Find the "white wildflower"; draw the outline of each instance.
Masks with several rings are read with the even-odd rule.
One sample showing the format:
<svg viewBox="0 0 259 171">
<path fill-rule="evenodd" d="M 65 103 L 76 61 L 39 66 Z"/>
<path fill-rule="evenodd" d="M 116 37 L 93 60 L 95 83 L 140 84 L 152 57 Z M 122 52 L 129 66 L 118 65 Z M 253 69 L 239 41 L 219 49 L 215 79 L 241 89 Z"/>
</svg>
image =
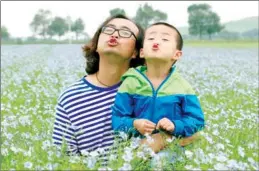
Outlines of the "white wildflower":
<svg viewBox="0 0 259 171">
<path fill-rule="evenodd" d="M 140 151 L 137 152 L 137 157 L 141 158 L 145 160 L 147 159 L 145 156 L 144 152 Z"/>
<path fill-rule="evenodd" d="M 214 169 L 217 170 L 228 170 L 228 167 L 225 165 L 221 163 L 216 163 L 218 164 L 214 165 Z"/>
<path fill-rule="evenodd" d="M 104 148 L 99 148 L 95 151 L 99 152 L 99 154 L 101 154 L 105 153 L 105 152 Z"/>
<path fill-rule="evenodd" d="M 125 132 L 120 131 L 119 134 L 119 135 L 125 142 L 127 140 L 128 136 Z"/>
<path fill-rule="evenodd" d="M 30 162 L 25 162 L 24 165 L 25 168 L 30 169 L 32 168 L 33 164 Z"/>
<path fill-rule="evenodd" d="M 219 135 L 219 131 L 217 130 L 215 130 L 211 133 L 214 135 L 218 136 Z"/>
<path fill-rule="evenodd" d="M 81 150 L 81 154 L 84 156 L 88 156 L 90 153 L 86 150 Z"/>
<path fill-rule="evenodd" d="M 29 150 L 24 152 L 24 156 L 29 156 L 30 158 L 31 154 L 31 150 L 32 152 L 31 146 Z"/>
<path fill-rule="evenodd" d="M 136 137 L 133 137 L 130 145 L 131 148 L 135 149 L 139 147 L 141 140 L 139 137 L 135 138 Z"/>
<path fill-rule="evenodd" d="M 69 161 L 69 162 L 74 163 L 78 163 L 80 161 L 80 157 L 78 156 L 70 156 Z"/>
<path fill-rule="evenodd" d="M 211 144 L 213 144 L 213 141 L 211 137 L 207 136 L 206 137 L 207 141 Z"/>
<path fill-rule="evenodd" d="M 154 139 L 148 134 L 146 133 L 145 135 L 148 143 L 152 144 L 153 142 L 154 144 Z"/>
<path fill-rule="evenodd" d="M 165 140 L 169 143 L 173 142 L 175 138 L 173 135 L 172 138 L 168 138 Z"/>
<path fill-rule="evenodd" d="M 254 159 L 250 157 L 249 156 L 248 160 L 251 164 L 255 163 Z"/>
<path fill-rule="evenodd" d="M 253 143 L 249 143 L 248 146 L 249 149 L 254 149 L 255 148 L 255 144 Z"/>
<path fill-rule="evenodd" d="M 218 155 L 215 157 L 217 161 L 222 162 L 224 162 L 228 160 L 228 158 L 223 155 Z"/>
<path fill-rule="evenodd" d="M 242 157 L 246 156 L 245 155 L 244 148 L 243 148 L 239 146 L 238 149 L 238 154 Z"/>
<path fill-rule="evenodd" d="M 89 169 L 93 169 L 95 167 L 96 161 L 97 163 L 96 157 L 88 157 L 87 160 L 87 166 Z"/>
<path fill-rule="evenodd" d="M 43 140 L 42 147 L 40 147 L 44 150 L 45 150 L 49 147 L 51 146 L 51 142 L 49 140 L 45 140 L 44 142 Z"/>
<path fill-rule="evenodd" d="M 133 159 L 133 153 L 130 151 L 125 151 L 125 152 L 122 157 L 124 160 L 124 161 L 129 162 Z"/>
<path fill-rule="evenodd" d="M 97 151 L 92 151 L 92 153 L 91 151 L 89 155 L 92 157 L 97 157 L 99 155 Z"/>
<path fill-rule="evenodd" d="M 10 148 L 15 154 L 19 152 L 19 149 L 13 146 Z"/>
<path fill-rule="evenodd" d="M 193 155 L 193 152 L 192 152 L 188 150 L 187 151 L 186 149 L 185 154 L 188 159 L 191 159 Z"/>
<path fill-rule="evenodd" d="M 187 165 L 186 164 L 185 169 L 189 170 L 193 170 L 193 166 L 189 165 Z"/>
<path fill-rule="evenodd" d="M 53 170 L 54 169 L 52 164 L 50 163 L 49 162 L 46 166 L 46 169 L 49 170 Z"/>
<path fill-rule="evenodd" d="M 13 138 L 13 134 L 9 133 L 5 133 L 4 135 L 6 136 L 8 140 L 11 140 Z"/>
<path fill-rule="evenodd" d="M 231 169 L 236 169 L 238 166 L 238 164 L 236 160 L 230 159 L 232 160 L 228 160 L 227 162 L 227 166 Z"/>
<path fill-rule="evenodd" d="M 8 154 L 8 149 L 6 148 L 2 148 L 1 153 L 3 156 L 9 155 Z"/>
<path fill-rule="evenodd" d="M 111 171 L 113 169 L 106 167 L 108 168 L 102 167 L 104 168 L 98 168 L 98 171 Z"/>
<path fill-rule="evenodd" d="M 130 164 L 128 163 L 124 163 L 124 165 L 120 168 L 118 169 L 119 171 L 132 170 L 132 168 Z"/>
<path fill-rule="evenodd" d="M 223 144 L 219 143 L 217 145 L 216 143 L 216 148 L 219 150 L 224 150 L 225 148 Z"/>
<path fill-rule="evenodd" d="M 116 160 L 117 156 L 116 158 L 116 155 L 112 154 L 109 156 L 109 160 L 111 161 Z"/>
</svg>

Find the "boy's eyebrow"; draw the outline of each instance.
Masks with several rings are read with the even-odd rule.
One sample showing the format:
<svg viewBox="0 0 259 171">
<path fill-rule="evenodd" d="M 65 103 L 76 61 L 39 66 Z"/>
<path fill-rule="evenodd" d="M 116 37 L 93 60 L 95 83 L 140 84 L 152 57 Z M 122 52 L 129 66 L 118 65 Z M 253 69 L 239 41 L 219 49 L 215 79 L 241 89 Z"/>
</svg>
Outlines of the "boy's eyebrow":
<svg viewBox="0 0 259 171">
<path fill-rule="evenodd" d="M 147 34 L 154 34 L 158 32 L 154 31 L 149 33 Z"/>
<path fill-rule="evenodd" d="M 163 32 L 165 33 L 161 33 L 164 35 L 171 35 L 169 33 Z"/>
<path fill-rule="evenodd" d="M 156 34 L 158 32 L 154 31 L 149 33 L 147 34 Z M 164 35 L 171 35 L 169 33 L 165 32 L 161 33 Z"/>
</svg>

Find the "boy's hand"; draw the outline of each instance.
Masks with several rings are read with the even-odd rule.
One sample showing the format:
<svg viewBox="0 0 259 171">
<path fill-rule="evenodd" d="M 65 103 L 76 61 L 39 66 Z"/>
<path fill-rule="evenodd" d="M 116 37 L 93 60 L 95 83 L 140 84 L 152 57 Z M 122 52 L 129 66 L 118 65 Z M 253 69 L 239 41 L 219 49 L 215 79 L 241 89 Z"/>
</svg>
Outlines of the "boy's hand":
<svg viewBox="0 0 259 171">
<path fill-rule="evenodd" d="M 143 135 L 147 133 L 150 134 L 154 131 L 155 127 L 155 124 L 152 122 L 146 119 L 138 119 L 134 120 L 133 124 L 136 129 Z"/>
<path fill-rule="evenodd" d="M 156 128 L 157 129 L 161 128 L 167 131 L 172 132 L 174 131 L 175 127 L 175 126 L 170 120 L 166 118 L 163 118 L 160 120 L 159 121 Z"/>
</svg>

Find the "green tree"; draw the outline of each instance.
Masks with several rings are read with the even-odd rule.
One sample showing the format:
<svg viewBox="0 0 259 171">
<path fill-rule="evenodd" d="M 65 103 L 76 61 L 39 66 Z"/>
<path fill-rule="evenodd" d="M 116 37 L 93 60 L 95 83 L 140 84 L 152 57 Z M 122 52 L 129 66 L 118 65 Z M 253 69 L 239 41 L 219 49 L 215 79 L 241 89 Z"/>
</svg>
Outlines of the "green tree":
<svg viewBox="0 0 259 171">
<path fill-rule="evenodd" d="M 10 35 L 7 28 L 5 26 L 1 26 L 1 39 L 6 40 L 8 40 L 10 37 Z"/>
<path fill-rule="evenodd" d="M 254 28 L 256 29 L 249 30 L 242 33 L 242 37 L 245 39 L 252 39 L 259 40 L 259 29 L 258 28 Z"/>
<path fill-rule="evenodd" d="M 60 37 L 64 35 L 68 30 L 68 25 L 65 20 L 66 19 L 64 19 L 61 17 L 55 17 L 54 19 L 49 26 L 48 29 L 47 33 L 51 36 L 55 35 L 59 36 L 59 40 L 60 38 Z"/>
<path fill-rule="evenodd" d="M 145 3 L 143 7 L 141 5 L 137 10 L 135 18 L 134 16 L 134 21 L 139 24 L 145 29 L 152 23 L 155 22 L 162 21 L 166 21 L 167 19 L 167 14 L 158 10 L 154 10 L 151 6 L 146 3 Z"/>
<path fill-rule="evenodd" d="M 206 33 L 206 23 L 208 18 L 207 16 L 211 9 L 211 7 L 207 4 L 192 4 L 194 5 L 190 5 L 187 10 L 189 14 L 188 21 L 189 27 L 189 31 L 190 35 L 199 35 L 200 40 L 202 38 L 202 34 Z"/>
<path fill-rule="evenodd" d="M 210 39 L 212 34 L 220 32 L 224 27 L 220 24 L 220 18 L 216 13 L 211 10 L 211 6 L 207 4 L 193 4 L 189 6 L 187 10 L 189 15 L 188 20 L 189 28 L 189 32 L 190 34 L 195 36 L 198 35 L 201 40 L 203 34 L 207 34 L 208 35 Z"/>
<path fill-rule="evenodd" d="M 218 34 L 217 35 L 218 38 L 226 40 L 236 40 L 240 39 L 240 33 L 239 32 L 235 32 L 231 31 L 233 32 L 230 31 L 224 30 L 222 31 Z"/>
<path fill-rule="evenodd" d="M 125 10 L 120 8 L 117 8 L 110 10 L 110 16 L 113 16 L 119 14 L 126 15 L 125 11 L 123 11 Z"/>
<path fill-rule="evenodd" d="M 53 24 L 51 23 L 48 27 L 47 31 L 47 35 L 51 36 L 50 37 L 51 40 L 52 38 L 55 34 L 54 27 L 53 29 Z"/>
<path fill-rule="evenodd" d="M 32 23 L 31 21 L 30 26 L 35 36 L 36 35 L 40 35 L 45 39 L 46 37 L 48 28 L 51 21 L 50 18 L 51 20 L 51 12 L 48 10 L 46 10 L 40 9 L 34 17 Z"/>
<path fill-rule="evenodd" d="M 90 37 L 88 33 L 87 32 L 83 32 L 82 35 L 84 36 L 84 40 L 87 41 L 91 38 Z"/>
<path fill-rule="evenodd" d="M 219 33 L 220 31 L 224 29 L 224 26 L 220 24 L 220 17 L 214 12 L 210 12 L 207 16 L 207 20 L 205 25 L 206 27 L 206 33 L 208 34 L 210 41 L 211 39 L 211 35 L 215 33 Z"/>
<path fill-rule="evenodd" d="M 82 19 L 80 18 L 79 18 L 72 24 L 71 31 L 74 32 L 75 32 L 76 38 L 77 41 L 78 39 L 79 34 L 82 34 L 84 30 L 85 26 L 85 25 Z"/>
<path fill-rule="evenodd" d="M 39 34 L 39 28 L 41 24 L 41 16 L 38 14 L 37 13 L 34 17 L 32 22 L 30 23 L 30 27 L 33 33 L 33 37 L 34 37 Z"/>
</svg>

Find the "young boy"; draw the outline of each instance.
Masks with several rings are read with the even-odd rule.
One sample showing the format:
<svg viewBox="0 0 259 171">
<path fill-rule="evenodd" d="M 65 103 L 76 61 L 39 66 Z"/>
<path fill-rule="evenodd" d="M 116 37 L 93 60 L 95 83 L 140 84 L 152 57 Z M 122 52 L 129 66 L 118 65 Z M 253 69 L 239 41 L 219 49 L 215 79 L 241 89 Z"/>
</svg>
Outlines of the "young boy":
<svg viewBox="0 0 259 171">
<path fill-rule="evenodd" d="M 129 69 L 122 77 L 123 82 L 120 87 L 116 96 L 115 102 L 112 108 L 113 112 L 112 117 L 112 126 L 115 131 L 123 131 L 134 135 L 135 136 L 142 136 L 146 134 L 156 134 L 158 129 L 162 129 L 170 135 L 177 137 L 190 137 L 204 127 L 204 116 L 198 99 L 189 83 L 178 74 L 175 64 L 177 60 L 179 60 L 182 55 L 182 51 L 183 41 L 180 33 L 175 27 L 166 23 L 161 22 L 153 24 L 146 29 L 143 47 L 140 51 L 140 56 L 146 59 L 146 66 L 142 66 Z"/>
</svg>

